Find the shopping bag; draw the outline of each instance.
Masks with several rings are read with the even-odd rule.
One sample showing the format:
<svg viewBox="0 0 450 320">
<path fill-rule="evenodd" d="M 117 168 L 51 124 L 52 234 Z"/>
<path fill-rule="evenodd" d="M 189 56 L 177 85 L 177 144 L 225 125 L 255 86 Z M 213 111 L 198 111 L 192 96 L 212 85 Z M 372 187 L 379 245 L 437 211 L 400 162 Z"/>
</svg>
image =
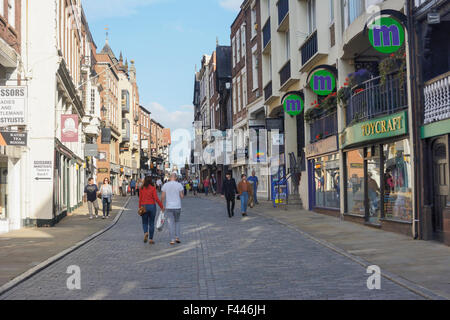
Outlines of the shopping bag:
<svg viewBox="0 0 450 320">
<path fill-rule="evenodd" d="M 162 210 L 158 216 L 157 221 L 156 228 L 158 231 L 162 231 L 165 223 L 166 219 L 165 215 L 163 211 Z"/>
</svg>

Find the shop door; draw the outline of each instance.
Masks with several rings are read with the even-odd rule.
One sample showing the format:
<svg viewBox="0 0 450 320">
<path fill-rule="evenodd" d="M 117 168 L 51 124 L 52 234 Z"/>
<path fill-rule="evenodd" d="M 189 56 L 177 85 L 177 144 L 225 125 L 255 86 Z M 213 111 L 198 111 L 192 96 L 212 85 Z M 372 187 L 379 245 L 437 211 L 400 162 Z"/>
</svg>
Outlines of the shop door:
<svg viewBox="0 0 450 320">
<path fill-rule="evenodd" d="M 448 155 L 448 145 L 447 138 L 443 137 L 436 140 L 433 144 L 433 154 L 434 194 L 434 207 L 432 219 L 434 236 L 438 240 L 442 241 L 443 221 L 443 211 L 447 203 L 449 191 L 449 178 Z"/>
</svg>

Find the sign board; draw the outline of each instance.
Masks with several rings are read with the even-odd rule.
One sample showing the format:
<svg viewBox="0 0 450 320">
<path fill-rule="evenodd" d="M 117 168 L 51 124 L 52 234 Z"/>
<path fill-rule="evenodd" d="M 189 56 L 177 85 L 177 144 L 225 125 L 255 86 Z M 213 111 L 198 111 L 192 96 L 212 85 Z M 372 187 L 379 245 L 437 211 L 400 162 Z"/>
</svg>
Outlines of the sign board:
<svg viewBox="0 0 450 320">
<path fill-rule="evenodd" d="M 109 172 L 108 168 L 98 168 L 97 171 L 99 173 L 108 173 Z"/>
<path fill-rule="evenodd" d="M 26 110 L 27 90 L 27 86 L 0 86 L 0 126 L 11 126 L 26 125 Z"/>
<path fill-rule="evenodd" d="M 85 144 L 85 156 L 88 157 L 97 157 L 99 156 L 98 151 L 98 145 L 96 144 Z"/>
<path fill-rule="evenodd" d="M 383 17 L 376 19 L 368 26 L 369 32 L 368 31 L 369 40 L 373 48 L 378 51 L 382 53 L 389 54 L 395 52 L 400 49 L 404 42 L 405 38 L 405 32 L 402 24 L 395 19 L 390 17 Z"/>
<path fill-rule="evenodd" d="M 51 160 L 34 160 L 33 163 L 32 179 L 38 181 L 52 181 L 53 179 L 53 161 Z"/>
<path fill-rule="evenodd" d="M 63 143 L 68 142 L 78 142 L 78 115 L 74 115 L 70 114 L 72 115 L 61 115 L 61 140 Z"/>
<path fill-rule="evenodd" d="M 27 133 L 11 132 L 0 132 L 0 146 L 26 146 L 27 144 Z"/>
<path fill-rule="evenodd" d="M 310 79 L 310 86 L 313 91 L 318 95 L 323 96 L 327 96 L 333 92 L 336 87 L 336 78 L 334 74 L 327 70 L 322 69 L 313 73 Z"/>
<path fill-rule="evenodd" d="M 338 150 L 338 140 L 336 136 L 332 136 L 318 141 L 317 142 L 308 144 L 305 149 L 305 154 L 307 158 L 313 157 L 319 155 Z"/>
<path fill-rule="evenodd" d="M 292 116 L 296 116 L 302 113 L 304 108 L 304 103 L 302 99 L 299 95 L 293 94 L 291 94 L 285 98 L 283 104 L 284 110 L 287 114 Z"/>
</svg>

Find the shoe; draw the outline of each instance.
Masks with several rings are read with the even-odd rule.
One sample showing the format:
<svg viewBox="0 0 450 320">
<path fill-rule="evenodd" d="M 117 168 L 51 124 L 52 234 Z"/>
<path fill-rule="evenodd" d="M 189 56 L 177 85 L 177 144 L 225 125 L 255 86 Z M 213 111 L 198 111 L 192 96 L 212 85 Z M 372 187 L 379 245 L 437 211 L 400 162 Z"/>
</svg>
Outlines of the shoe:
<svg viewBox="0 0 450 320">
<path fill-rule="evenodd" d="M 147 243 L 149 235 L 148 233 L 145 233 L 144 238 L 144 243 Z"/>
<path fill-rule="evenodd" d="M 98 213 L 96 216 L 95 214 L 95 219 L 98 219 L 99 218 Z"/>
<path fill-rule="evenodd" d="M 178 237 L 176 240 L 176 243 L 181 243 L 180 239 Z"/>
<path fill-rule="evenodd" d="M 92 220 L 93 218 L 91 215 L 89 219 Z"/>
<path fill-rule="evenodd" d="M 105 219 L 105 216 L 102 216 L 102 219 Z"/>
<path fill-rule="evenodd" d="M 155 244 L 154 240 L 150 239 L 152 240 L 149 240 L 149 244 L 151 245 Z"/>
</svg>

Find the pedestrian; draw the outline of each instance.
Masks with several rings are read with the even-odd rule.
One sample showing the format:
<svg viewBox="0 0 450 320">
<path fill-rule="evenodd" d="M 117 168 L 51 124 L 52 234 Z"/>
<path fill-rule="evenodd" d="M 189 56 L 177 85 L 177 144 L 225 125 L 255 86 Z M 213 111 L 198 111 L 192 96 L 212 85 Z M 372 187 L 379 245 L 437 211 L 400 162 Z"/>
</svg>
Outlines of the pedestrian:
<svg viewBox="0 0 450 320">
<path fill-rule="evenodd" d="M 223 181 L 222 190 L 222 196 L 225 197 L 227 205 L 227 211 L 230 218 L 234 216 L 235 202 L 236 195 L 237 191 L 236 181 L 235 180 L 232 176 L 231 172 L 227 172 L 225 180 Z"/>
<path fill-rule="evenodd" d="M 187 180 L 185 179 L 183 179 L 182 182 L 184 192 L 184 196 L 188 195 L 187 194 L 187 189 L 186 184 L 187 186 Z"/>
<path fill-rule="evenodd" d="M 247 208 L 248 204 L 249 196 L 252 195 L 252 188 L 251 184 L 247 181 L 247 176 L 244 174 L 242 174 L 241 179 L 237 187 L 240 198 L 241 204 L 241 212 L 243 216 L 247 216 Z"/>
<path fill-rule="evenodd" d="M 158 178 L 156 183 L 158 191 L 161 191 L 162 182 L 161 178 Z"/>
<path fill-rule="evenodd" d="M 122 182 L 122 196 L 125 196 L 123 197 L 127 196 L 127 190 L 128 182 L 126 177 L 123 177 Z"/>
<path fill-rule="evenodd" d="M 94 179 L 92 177 L 88 179 L 88 185 L 85 186 L 85 191 L 84 189 L 85 197 L 85 201 L 87 201 L 90 218 L 92 221 L 93 217 L 93 209 L 95 209 L 95 218 L 98 218 L 99 205 L 98 204 L 97 197 L 98 191 L 99 191 L 97 186 L 94 182 Z"/>
<path fill-rule="evenodd" d="M 208 194 L 210 183 L 209 176 L 208 176 L 204 179 L 203 184 L 203 185 L 205 192 L 205 196 L 208 196 Z"/>
<path fill-rule="evenodd" d="M 199 181 L 197 177 L 195 177 L 193 181 L 193 188 L 194 196 L 197 195 L 198 191 L 198 189 Z"/>
<path fill-rule="evenodd" d="M 140 191 L 139 200 L 139 207 L 145 207 L 145 212 L 142 216 L 142 222 L 144 234 L 144 242 L 145 244 L 148 240 L 150 244 L 155 244 L 153 239 L 154 235 L 156 212 L 157 210 L 156 205 L 157 202 L 162 212 L 164 212 L 164 207 L 162 203 L 158 197 L 156 187 L 151 176 L 147 176 Z"/>
<path fill-rule="evenodd" d="M 258 201 L 257 197 L 257 193 L 259 182 L 258 178 L 256 175 L 255 171 L 253 169 L 252 174 L 253 175 L 248 178 L 248 181 L 252 184 L 253 188 L 253 203 L 255 204 L 259 204 Z"/>
<path fill-rule="evenodd" d="M 130 182 L 130 186 L 131 196 L 135 196 L 136 194 L 136 182 L 133 177 Z"/>
<path fill-rule="evenodd" d="M 112 187 L 110 184 L 110 180 L 106 177 L 103 182 L 103 184 L 100 189 L 101 199 L 102 197 L 102 203 L 103 215 L 102 219 L 106 219 L 109 218 L 110 213 L 111 209 L 111 205 L 113 193 Z"/>
<path fill-rule="evenodd" d="M 136 191 L 139 198 L 140 195 L 140 189 L 142 188 L 143 184 L 143 179 L 138 179 L 136 187 Z"/>
<path fill-rule="evenodd" d="M 211 176 L 210 183 L 212 192 L 215 196 L 217 193 L 217 181 L 214 174 L 212 174 Z"/>
<path fill-rule="evenodd" d="M 171 238 L 170 244 L 173 245 L 176 243 L 181 243 L 180 238 L 180 226 L 181 204 L 181 200 L 184 196 L 183 187 L 177 180 L 177 173 L 175 172 L 170 175 L 170 181 L 164 184 L 162 188 L 162 202 L 165 203 L 165 211 L 169 226 L 170 240 Z"/>
</svg>

